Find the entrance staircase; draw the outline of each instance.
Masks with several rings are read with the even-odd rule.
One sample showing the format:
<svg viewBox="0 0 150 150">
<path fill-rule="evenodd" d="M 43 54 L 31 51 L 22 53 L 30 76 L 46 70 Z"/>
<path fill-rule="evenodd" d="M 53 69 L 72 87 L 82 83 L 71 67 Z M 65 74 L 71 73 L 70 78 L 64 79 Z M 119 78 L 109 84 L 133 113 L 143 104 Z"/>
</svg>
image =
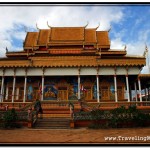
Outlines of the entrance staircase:
<svg viewBox="0 0 150 150">
<path fill-rule="evenodd" d="M 63 102 L 56 102 L 58 101 L 53 102 L 49 101 L 50 102 L 46 101 L 42 101 L 42 106 L 43 112 L 42 116 L 41 114 L 38 114 L 38 118 L 34 127 L 36 129 L 69 129 L 70 127 L 70 122 L 72 118 L 71 117 L 70 110 L 70 106 L 69 108 L 68 103 L 67 101 Z M 78 106 L 78 104 L 75 104 L 75 108 L 76 110 L 81 109 Z"/>
<path fill-rule="evenodd" d="M 35 129 L 66 129 L 70 128 L 70 118 L 45 118 L 41 119 L 38 119 L 37 123 L 36 124 Z"/>
</svg>

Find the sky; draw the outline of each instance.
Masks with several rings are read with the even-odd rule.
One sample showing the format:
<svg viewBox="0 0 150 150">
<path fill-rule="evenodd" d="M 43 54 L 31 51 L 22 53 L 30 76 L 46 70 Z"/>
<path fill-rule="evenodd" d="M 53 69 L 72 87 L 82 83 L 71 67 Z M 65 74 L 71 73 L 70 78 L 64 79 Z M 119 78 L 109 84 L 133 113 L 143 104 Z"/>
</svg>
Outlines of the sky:
<svg viewBox="0 0 150 150">
<path fill-rule="evenodd" d="M 138 5 L 140 4 L 134 5 L 100 5 L 95 4 L 91 5 L 54 5 L 38 6 L 33 5 L 27 6 L 0 6 L 0 57 L 5 57 L 6 47 L 8 48 L 8 51 L 23 51 L 23 42 L 25 39 L 26 31 L 38 31 L 36 23 L 39 29 L 44 29 L 48 28 L 47 21 L 50 26 L 57 27 L 61 27 L 65 26 L 69 27 L 74 26 L 84 26 L 88 23 L 87 28 L 96 27 L 100 24 L 99 28 L 97 30 L 103 31 L 104 30 L 108 30 L 111 28 L 109 35 L 111 42 L 111 49 L 124 49 L 126 44 L 127 55 L 136 55 L 143 56 L 145 49 L 146 44 L 150 52 L 150 5 Z M 148 73 L 148 65 L 142 69 L 142 73 Z"/>
</svg>

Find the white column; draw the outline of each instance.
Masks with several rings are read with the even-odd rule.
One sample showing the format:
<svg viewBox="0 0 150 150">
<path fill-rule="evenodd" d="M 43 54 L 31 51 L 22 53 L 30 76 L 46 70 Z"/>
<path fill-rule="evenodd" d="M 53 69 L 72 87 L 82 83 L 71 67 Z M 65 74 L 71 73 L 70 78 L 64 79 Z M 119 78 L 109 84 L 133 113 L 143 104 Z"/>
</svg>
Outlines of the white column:
<svg viewBox="0 0 150 150">
<path fill-rule="evenodd" d="M 19 98 L 19 92 L 20 92 L 19 88 L 17 88 L 15 94 L 16 92 L 16 100 L 19 100 L 20 96 Z"/>
<path fill-rule="evenodd" d="M 44 76 L 42 76 L 42 90 L 41 101 L 43 101 L 44 89 Z"/>
<path fill-rule="evenodd" d="M 26 93 L 27 81 L 27 76 L 25 76 L 24 89 L 24 93 L 23 102 L 27 101 L 26 100 Z"/>
<path fill-rule="evenodd" d="M 16 76 L 14 76 L 13 81 L 13 85 L 12 98 L 12 102 L 14 102 L 15 92 L 15 88 L 16 80 Z"/>
<path fill-rule="evenodd" d="M 146 93 L 147 89 L 146 86 L 144 90 L 145 92 L 145 98 L 147 102 L 147 91 Z"/>
<path fill-rule="evenodd" d="M 128 98 L 128 102 L 130 102 L 130 101 L 129 88 L 129 87 L 128 74 L 127 76 L 126 74 L 126 85 Z"/>
<path fill-rule="evenodd" d="M 135 94 L 136 101 L 137 103 L 137 92 L 136 81 L 134 84 L 135 89 L 135 93 L 136 95 Z"/>
<path fill-rule="evenodd" d="M 7 84 L 6 91 L 6 98 L 5 96 L 6 100 L 8 100 L 8 91 L 9 89 Z"/>
<path fill-rule="evenodd" d="M 115 92 L 115 102 L 118 102 L 117 89 L 117 82 L 116 75 L 114 75 L 114 80 Z"/>
<path fill-rule="evenodd" d="M 99 76 L 98 75 L 96 76 L 97 80 L 97 102 L 100 102 L 99 95 Z"/>
<path fill-rule="evenodd" d="M 1 97 L 0 102 L 3 102 L 4 94 L 3 96 L 4 86 L 4 76 L 2 76 L 1 91 Z"/>
<path fill-rule="evenodd" d="M 141 85 L 140 78 L 138 78 L 138 83 L 139 89 L 140 101 L 141 102 L 142 102 L 142 98 L 141 89 Z"/>
<path fill-rule="evenodd" d="M 78 99 L 80 99 L 80 75 L 78 75 Z"/>
</svg>

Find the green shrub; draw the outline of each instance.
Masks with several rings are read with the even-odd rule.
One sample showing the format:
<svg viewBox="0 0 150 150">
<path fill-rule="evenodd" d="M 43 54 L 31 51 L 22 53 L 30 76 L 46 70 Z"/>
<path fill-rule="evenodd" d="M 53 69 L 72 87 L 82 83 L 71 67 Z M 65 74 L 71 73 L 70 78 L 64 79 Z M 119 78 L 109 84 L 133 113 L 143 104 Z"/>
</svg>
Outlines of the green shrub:
<svg viewBox="0 0 150 150">
<path fill-rule="evenodd" d="M 96 110 L 94 110 L 90 112 L 91 118 L 91 120 L 98 120 L 102 119 L 103 114 L 104 116 L 104 111 L 102 111 L 98 109 Z"/>
<path fill-rule="evenodd" d="M 4 124 L 4 128 L 10 128 L 8 127 L 13 128 L 18 126 L 16 123 L 16 122 L 18 119 L 17 114 L 14 108 L 10 109 L 12 110 L 8 110 L 4 113 L 3 120 Z"/>
<path fill-rule="evenodd" d="M 101 123 L 103 124 L 96 122 L 95 123 L 91 123 L 88 127 L 90 129 L 104 129 L 109 128 L 109 124 L 107 122 L 105 123 Z"/>
</svg>

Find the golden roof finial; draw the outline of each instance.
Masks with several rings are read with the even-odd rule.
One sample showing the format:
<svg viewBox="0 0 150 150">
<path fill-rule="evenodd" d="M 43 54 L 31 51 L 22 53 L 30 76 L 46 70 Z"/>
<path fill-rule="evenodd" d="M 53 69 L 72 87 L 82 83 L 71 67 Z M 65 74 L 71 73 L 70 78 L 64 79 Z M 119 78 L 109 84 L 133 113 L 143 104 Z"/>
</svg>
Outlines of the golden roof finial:
<svg viewBox="0 0 150 150">
<path fill-rule="evenodd" d="M 50 28 L 52 27 L 48 24 L 48 20 L 47 22 L 47 26 Z"/>
<path fill-rule="evenodd" d="M 27 28 L 28 27 L 24 26 L 24 31 L 27 32 Z"/>
<path fill-rule="evenodd" d="M 38 27 L 37 23 L 36 22 L 36 27 L 39 31 L 40 29 Z"/>
<path fill-rule="evenodd" d="M 108 30 L 109 33 L 111 30 L 111 24 L 110 27 Z"/>
<path fill-rule="evenodd" d="M 8 48 L 6 46 L 6 54 L 8 52 Z"/>
<path fill-rule="evenodd" d="M 97 30 L 99 28 L 100 24 L 99 22 L 98 25 L 95 29 Z"/>
<path fill-rule="evenodd" d="M 124 51 L 126 51 L 127 46 L 125 44 Z"/>
<path fill-rule="evenodd" d="M 89 22 L 88 20 L 87 23 L 84 27 L 86 28 L 88 26 Z"/>
</svg>

